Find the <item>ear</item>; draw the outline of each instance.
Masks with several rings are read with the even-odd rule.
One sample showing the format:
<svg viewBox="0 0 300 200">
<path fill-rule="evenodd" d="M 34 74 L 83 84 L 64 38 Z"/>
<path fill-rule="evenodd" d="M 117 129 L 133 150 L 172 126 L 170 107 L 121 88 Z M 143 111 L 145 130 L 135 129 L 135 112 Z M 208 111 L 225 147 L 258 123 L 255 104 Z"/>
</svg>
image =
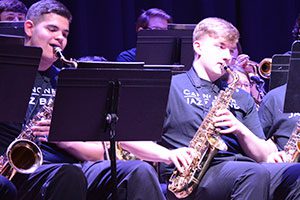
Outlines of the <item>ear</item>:
<svg viewBox="0 0 300 200">
<path fill-rule="evenodd" d="M 26 20 L 24 23 L 24 30 L 26 34 L 27 37 L 31 37 L 33 32 L 34 25 L 33 21 L 29 20 Z"/>
<path fill-rule="evenodd" d="M 199 41 L 200 40 L 197 40 L 193 42 L 193 48 L 195 53 L 199 55 L 201 55 L 202 50 L 201 49 L 201 45 Z"/>
</svg>

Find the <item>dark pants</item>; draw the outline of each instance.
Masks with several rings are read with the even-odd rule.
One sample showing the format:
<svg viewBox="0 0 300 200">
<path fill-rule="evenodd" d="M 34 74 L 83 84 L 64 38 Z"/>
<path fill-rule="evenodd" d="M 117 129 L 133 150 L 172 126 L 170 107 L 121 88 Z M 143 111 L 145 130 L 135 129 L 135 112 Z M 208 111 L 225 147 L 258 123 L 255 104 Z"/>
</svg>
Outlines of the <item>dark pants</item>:
<svg viewBox="0 0 300 200">
<path fill-rule="evenodd" d="M 296 200 L 300 199 L 300 163 L 283 163 L 273 164 L 263 163 L 265 164 L 261 164 L 270 172 L 271 181 L 270 186 L 270 199 L 275 200 Z"/>
<path fill-rule="evenodd" d="M 74 165 L 70 164 L 44 164 L 39 167 L 35 172 L 29 175 L 17 174 L 13 180 L 18 188 L 18 199 L 31 200 L 62 200 L 67 199 L 78 200 L 86 199 L 87 185 L 85 177 L 80 168 Z"/>
<path fill-rule="evenodd" d="M 165 198 L 161 190 L 156 171 L 155 171 L 153 167 L 147 163 L 142 161 L 117 161 L 117 197 L 121 200 L 125 199 L 130 200 L 151 200 L 160 200 Z M 88 192 L 87 199 L 90 200 L 111 199 L 112 184 L 111 175 L 110 161 L 100 161 L 98 162 L 87 162 L 82 165 L 82 169 L 87 178 L 88 186 Z"/>
<path fill-rule="evenodd" d="M 86 162 L 82 164 L 45 164 L 40 167 L 32 174 L 28 176 L 21 175 L 19 174 L 14 180 L 18 188 L 19 199 L 30 200 L 38 199 L 39 200 L 45 199 L 50 200 L 62 200 L 66 199 L 79 200 L 92 200 L 111 199 L 112 184 L 111 175 L 110 161 L 100 161 L 98 162 Z M 144 199 L 146 200 L 151 199 L 160 200 L 165 198 L 161 190 L 156 171 L 149 164 L 142 161 L 117 161 L 117 187 L 118 191 L 117 195 L 120 200 L 126 199 L 131 200 Z"/>
<path fill-rule="evenodd" d="M 12 200 L 16 199 L 17 193 L 17 191 L 15 187 L 9 180 L 2 176 L 0 176 L 0 199 L 3 200 Z"/>
<path fill-rule="evenodd" d="M 234 161 L 225 161 L 218 164 L 211 166 L 206 173 L 199 185 L 195 188 L 194 192 L 185 199 L 218 200 L 234 199 L 235 200 L 257 200 L 255 199 L 266 200 L 270 199 L 275 200 L 284 200 L 299 199 L 300 187 L 300 164 L 271 164 L 267 163 L 259 164 L 254 162 Z M 168 199 L 177 199 L 169 190 L 168 192 Z"/>
</svg>

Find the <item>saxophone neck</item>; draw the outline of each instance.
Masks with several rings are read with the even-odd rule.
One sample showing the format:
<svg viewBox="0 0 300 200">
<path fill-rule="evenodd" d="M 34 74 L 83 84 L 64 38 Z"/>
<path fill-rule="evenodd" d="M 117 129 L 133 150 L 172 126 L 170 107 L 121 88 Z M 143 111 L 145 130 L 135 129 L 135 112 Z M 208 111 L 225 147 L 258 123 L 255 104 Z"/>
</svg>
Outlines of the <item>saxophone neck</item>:
<svg viewBox="0 0 300 200">
<path fill-rule="evenodd" d="M 239 77 L 238 73 L 233 70 L 232 70 L 230 66 L 225 66 L 224 68 L 228 74 L 232 77 L 232 81 L 228 86 L 229 88 L 236 89 L 237 87 L 237 85 L 239 81 Z"/>
<path fill-rule="evenodd" d="M 60 47 L 56 46 L 55 47 L 54 45 L 53 50 L 55 54 L 60 60 L 63 63 L 72 67 L 77 68 L 78 64 L 76 61 L 71 59 L 69 60 L 66 59 L 62 52 L 62 49 Z"/>
</svg>

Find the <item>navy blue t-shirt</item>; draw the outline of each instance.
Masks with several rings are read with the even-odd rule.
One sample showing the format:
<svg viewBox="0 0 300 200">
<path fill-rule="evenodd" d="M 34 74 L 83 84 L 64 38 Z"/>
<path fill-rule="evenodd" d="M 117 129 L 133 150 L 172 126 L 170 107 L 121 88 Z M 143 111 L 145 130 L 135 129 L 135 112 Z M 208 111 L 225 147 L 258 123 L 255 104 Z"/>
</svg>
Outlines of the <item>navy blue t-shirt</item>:
<svg viewBox="0 0 300 200">
<path fill-rule="evenodd" d="M 121 62 L 135 62 L 136 60 L 136 48 L 133 48 L 122 52 L 117 56 L 116 61 Z"/>
<path fill-rule="evenodd" d="M 29 102 L 24 124 L 34 117 L 41 108 L 48 102 L 50 97 L 52 97 L 56 88 L 57 76 L 59 72 L 59 69 L 53 66 L 47 70 L 42 72 L 41 71 L 37 72 L 34 84 Z M 59 149 L 55 144 L 45 142 L 40 144 L 39 144 L 42 150 L 44 158 L 44 163 L 68 162 L 77 162 L 77 160 L 73 157 L 63 150 Z M 23 125 L 16 123 L 9 122 L 7 123 L 0 123 L 1 152 L 1 156 L 5 152 L 9 144 L 20 134 Z"/>
<path fill-rule="evenodd" d="M 283 113 L 283 109 L 285 96 L 287 86 L 286 84 L 273 89 L 264 97 L 259 109 L 259 115 L 262 126 L 265 134 L 267 138 L 272 138 L 276 144 L 279 150 L 283 150 L 285 145 L 289 139 L 295 127 L 297 122 L 300 118 L 300 113 Z"/>
<path fill-rule="evenodd" d="M 222 88 L 223 90 L 226 84 L 219 80 L 213 83 L 199 78 L 192 67 L 188 72 L 173 76 L 171 84 L 164 126 L 162 145 L 170 149 L 172 149 L 189 146 L 189 142 L 194 136 L 200 125 L 210 109 L 214 101 Z M 229 107 L 234 116 L 246 126 L 255 134 L 260 138 L 265 139 L 261 125 L 260 125 L 255 103 L 252 97 L 245 91 L 237 89 L 234 93 Z M 221 159 L 225 159 L 231 157 L 230 159 L 237 156 L 245 159 L 251 161 L 253 160 L 247 157 L 238 142 L 237 137 L 233 134 L 225 134 L 221 136 L 227 145 L 229 150 L 225 152 L 220 151 L 216 157 L 221 157 Z"/>
</svg>

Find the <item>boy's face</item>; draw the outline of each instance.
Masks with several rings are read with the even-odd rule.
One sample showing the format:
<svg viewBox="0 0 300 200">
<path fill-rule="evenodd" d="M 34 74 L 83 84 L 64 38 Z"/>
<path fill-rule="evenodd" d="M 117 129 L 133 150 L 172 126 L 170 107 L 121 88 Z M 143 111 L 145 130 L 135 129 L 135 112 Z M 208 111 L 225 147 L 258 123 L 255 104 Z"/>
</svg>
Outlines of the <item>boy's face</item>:
<svg viewBox="0 0 300 200">
<path fill-rule="evenodd" d="M 8 11 L 2 11 L 4 12 L 0 13 L 0 21 L 24 21 L 25 19 L 25 14 L 23 13 Z"/>
<path fill-rule="evenodd" d="M 154 16 L 155 17 L 150 17 L 149 19 L 148 28 L 152 30 L 166 30 L 168 26 L 168 22 L 167 20 L 160 17 Z"/>
<path fill-rule="evenodd" d="M 237 82 L 237 87 L 244 90 L 249 93 L 250 93 L 251 85 L 251 84 L 248 78 L 245 74 L 238 71 L 235 72 L 238 73 L 239 79 L 238 84 Z M 230 76 L 229 75 L 228 83 L 231 83 L 233 80 L 234 79 Z"/>
<path fill-rule="evenodd" d="M 51 13 L 43 15 L 36 23 L 29 20 L 25 22 L 25 31 L 29 39 L 26 45 L 32 46 L 41 47 L 43 51 L 41 61 L 51 65 L 58 59 L 55 55 L 53 50 L 53 46 L 59 46 L 62 50 L 66 47 L 68 34 L 69 34 L 69 22 L 66 18 L 56 14 Z M 38 69 L 41 70 L 46 70 L 44 69 Z"/>
<path fill-rule="evenodd" d="M 236 44 L 229 44 L 231 43 L 225 41 L 220 38 L 214 38 L 207 35 L 205 36 L 204 36 L 200 39 L 194 42 L 194 48 L 195 52 L 200 56 L 198 58 L 200 66 L 202 67 L 207 74 L 207 75 L 212 81 L 216 80 L 222 76 L 225 72 L 224 67 L 228 65 L 232 58 Z"/>
</svg>

